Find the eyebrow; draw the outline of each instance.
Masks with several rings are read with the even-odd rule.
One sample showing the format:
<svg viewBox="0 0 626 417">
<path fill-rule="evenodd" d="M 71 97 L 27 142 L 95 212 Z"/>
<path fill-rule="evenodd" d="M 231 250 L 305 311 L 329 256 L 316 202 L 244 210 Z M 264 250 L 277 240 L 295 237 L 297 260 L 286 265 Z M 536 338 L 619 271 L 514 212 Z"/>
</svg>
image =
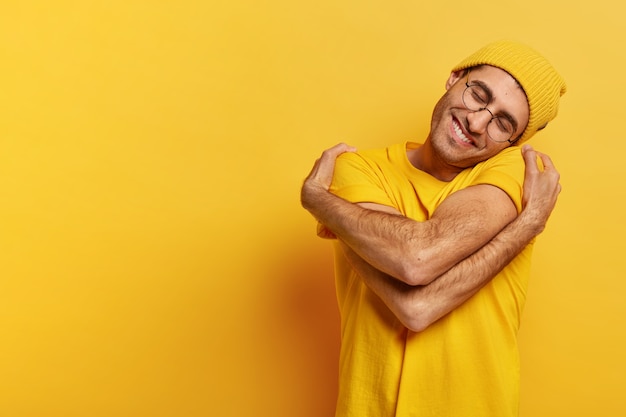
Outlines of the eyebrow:
<svg viewBox="0 0 626 417">
<path fill-rule="evenodd" d="M 488 103 L 492 102 L 494 96 L 493 92 L 489 86 L 482 81 L 478 80 L 474 80 L 470 81 L 467 82 L 471 85 L 477 85 L 483 89 L 487 95 L 488 99 Z M 507 119 L 512 125 L 515 133 L 518 129 L 518 125 L 517 121 L 513 115 L 507 111 L 499 111 L 497 117 L 503 117 Z"/>
</svg>

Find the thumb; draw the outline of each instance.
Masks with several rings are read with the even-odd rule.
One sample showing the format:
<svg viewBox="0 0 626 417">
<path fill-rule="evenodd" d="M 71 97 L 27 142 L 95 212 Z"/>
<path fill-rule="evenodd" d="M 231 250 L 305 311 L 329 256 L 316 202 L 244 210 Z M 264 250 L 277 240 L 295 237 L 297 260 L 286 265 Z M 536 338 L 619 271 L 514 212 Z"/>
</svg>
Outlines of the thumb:
<svg viewBox="0 0 626 417">
<path fill-rule="evenodd" d="M 539 169 L 537 158 L 537 152 L 529 145 L 527 144 L 522 147 L 522 154 L 525 161 L 525 172 L 526 176 L 538 173 Z"/>
</svg>

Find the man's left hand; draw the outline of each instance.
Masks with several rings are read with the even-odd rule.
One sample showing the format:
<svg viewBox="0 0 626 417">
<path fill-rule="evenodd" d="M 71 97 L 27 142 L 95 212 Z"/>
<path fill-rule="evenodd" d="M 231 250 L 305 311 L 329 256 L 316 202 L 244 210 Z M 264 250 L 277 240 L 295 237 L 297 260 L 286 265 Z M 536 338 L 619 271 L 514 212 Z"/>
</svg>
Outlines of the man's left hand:
<svg viewBox="0 0 626 417">
<path fill-rule="evenodd" d="M 311 171 L 305 180 L 301 192 L 301 201 L 304 208 L 308 208 L 314 201 L 316 192 L 323 191 L 328 191 L 332 182 L 336 158 L 341 154 L 345 152 L 355 152 L 356 148 L 343 143 L 340 143 L 324 151 L 319 159 L 317 159 Z"/>
</svg>

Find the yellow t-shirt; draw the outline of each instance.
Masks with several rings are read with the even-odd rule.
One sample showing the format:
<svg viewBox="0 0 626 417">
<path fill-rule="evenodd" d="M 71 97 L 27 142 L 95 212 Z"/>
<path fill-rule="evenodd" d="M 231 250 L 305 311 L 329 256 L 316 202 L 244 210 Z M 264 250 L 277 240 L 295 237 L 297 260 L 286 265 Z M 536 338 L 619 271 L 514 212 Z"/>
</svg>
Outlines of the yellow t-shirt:
<svg viewBox="0 0 626 417">
<path fill-rule="evenodd" d="M 352 269 L 338 247 L 335 252 L 336 288 L 342 323 L 342 342 L 340 358 L 340 383 L 336 417 L 430 417 L 505 417 L 518 415 L 519 391 L 519 360 L 517 346 L 517 334 L 528 282 L 532 245 L 530 245 L 488 284 L 467 302 L 420 333 L 411 332 L 400 323 L 381 300 L 369 289 Z M 353 202 L 370 202 L 392 206 L 408 217 L 420 221 L 427 220 L 442 201 L 453 192 L 477 184 L 491 184 L 505 190 L 520 211 L 524 171 L 524 164 L 519 147 L 509 147 L 494 157 L 462 172 L 452 182 L 443 182 L 413 167 L 406 157 L 406 150 L 420 145 L 407 142 L 379 150 L 343 154 L 338 158 L 331 192 Z"/>
</svg>

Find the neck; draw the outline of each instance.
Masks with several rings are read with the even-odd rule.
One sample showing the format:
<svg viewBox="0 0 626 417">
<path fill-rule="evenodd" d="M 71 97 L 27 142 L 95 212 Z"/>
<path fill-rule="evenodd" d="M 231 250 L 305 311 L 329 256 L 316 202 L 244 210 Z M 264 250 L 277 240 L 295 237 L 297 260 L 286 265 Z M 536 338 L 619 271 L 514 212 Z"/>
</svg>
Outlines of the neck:
<svg viewBox="0 0 626 417">
<path fill-rule="evenodd" d="M 432 176 L 441 181 L 448 182 L 454 179 L 462 170 L 457 167 L 454 167 L 444 162 L 433 148 L 429 136 L 421 147 L 414 149 L 407 150 L 407 157 L 410 163 L 416 168 Z"/>
</svg>

